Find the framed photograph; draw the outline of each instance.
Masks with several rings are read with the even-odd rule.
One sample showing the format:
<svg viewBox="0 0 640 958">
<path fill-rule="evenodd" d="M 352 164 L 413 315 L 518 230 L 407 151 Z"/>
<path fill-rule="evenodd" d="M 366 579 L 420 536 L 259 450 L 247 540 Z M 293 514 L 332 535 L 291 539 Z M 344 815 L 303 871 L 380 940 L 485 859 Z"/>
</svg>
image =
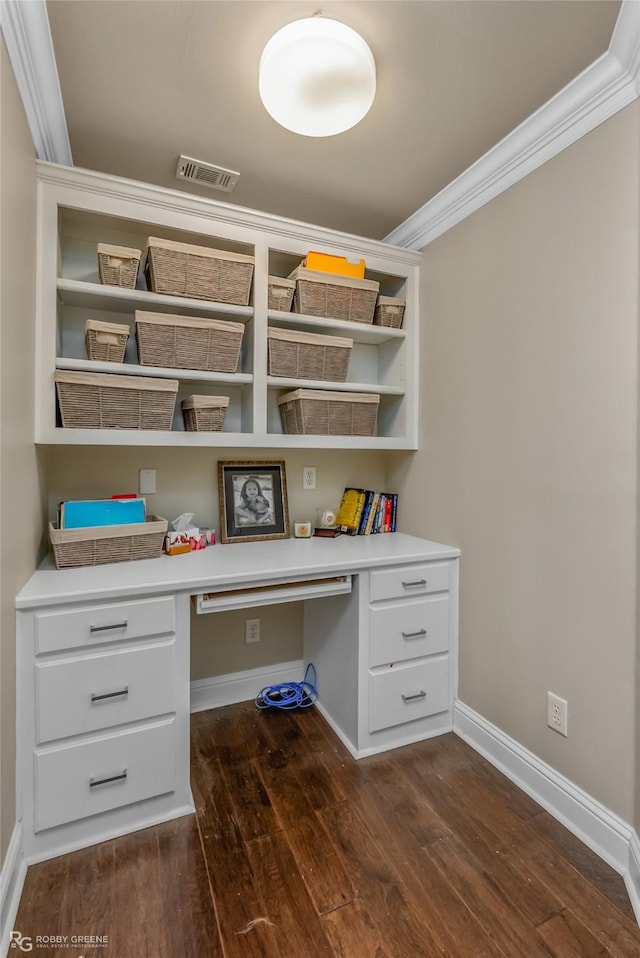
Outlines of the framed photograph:
<svg viewBox="0 0 640 958">
<path fill-rule="evenodd" d="M 284 461 L 242 461 L 238 462 L 220 461 L 218 465 L 218 482 L 220 506 L 220 524 L 221 542 L 226 543 L 290 538 L 285 467 Z"/>
</svg>

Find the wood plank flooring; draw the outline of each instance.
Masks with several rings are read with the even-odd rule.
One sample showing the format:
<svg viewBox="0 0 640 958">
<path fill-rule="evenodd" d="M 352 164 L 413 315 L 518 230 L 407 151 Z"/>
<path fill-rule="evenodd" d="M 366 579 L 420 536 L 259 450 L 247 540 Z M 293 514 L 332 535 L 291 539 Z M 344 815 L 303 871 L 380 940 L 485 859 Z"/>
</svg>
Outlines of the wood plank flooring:
<svg viewBox="0 0 640 958">
<path fill-rule="evenodd" d="M 621 877 L 457 737 L 451 734 L 355 762 L 314 708 L 298 712 L 257 711 L 251 702 L 192 715 L 192 783 L 196 814 L 29 867 L 15 928 L 34 939 L 33 956 L 88 958 L 508 958 L 640 958 L 640 933 Z M 106 946 L 37 947 L 37 936 L 107 935 Z"/>
</svg>

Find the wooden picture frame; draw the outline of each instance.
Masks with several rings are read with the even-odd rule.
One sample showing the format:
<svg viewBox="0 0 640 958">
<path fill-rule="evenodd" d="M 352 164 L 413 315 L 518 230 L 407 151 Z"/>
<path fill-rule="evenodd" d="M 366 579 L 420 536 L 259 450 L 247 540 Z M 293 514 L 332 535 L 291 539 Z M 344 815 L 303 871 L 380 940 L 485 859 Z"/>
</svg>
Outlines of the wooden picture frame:
<svg viewBox="0 0 640 958">
<path fill-rule="evenodd" d="M 225 543 L 285 539 L 290 537 L 285 465 L 284 461 L 218 461 L 218 486 L 220 509 L 220 542 Z"/>
</svg>

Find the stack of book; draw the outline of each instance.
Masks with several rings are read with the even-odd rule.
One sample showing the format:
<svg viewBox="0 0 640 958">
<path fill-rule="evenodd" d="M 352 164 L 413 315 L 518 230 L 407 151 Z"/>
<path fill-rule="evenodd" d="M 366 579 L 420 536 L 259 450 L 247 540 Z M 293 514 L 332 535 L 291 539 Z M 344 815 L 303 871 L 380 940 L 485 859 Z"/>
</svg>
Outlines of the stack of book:
<svg viewBox="0 0 640 958">
<path fill-rule="evenodd" d="M 395 532 L 397 516 L 398 495 L 394 493 L 378 492 L 371 490 L 347 487 L 344 491 L 336 522 L 337 527 L 345 534 L 356 535 L 364 535 Z"/>
</svg>

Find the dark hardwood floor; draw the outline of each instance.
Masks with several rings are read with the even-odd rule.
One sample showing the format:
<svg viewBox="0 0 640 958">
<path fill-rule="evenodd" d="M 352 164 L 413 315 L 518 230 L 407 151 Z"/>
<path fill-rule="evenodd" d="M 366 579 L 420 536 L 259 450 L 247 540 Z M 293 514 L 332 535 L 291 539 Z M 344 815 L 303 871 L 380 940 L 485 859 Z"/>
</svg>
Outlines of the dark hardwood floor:
<svg viewBox="0 0 640 958">
<path fill-rule="evenodd" d="M 452 734 L 355 762 L 314 708 L 300 712 L 258 712 L 251 702 L 192 715 L 192 785 L 197 814 L 30 867 L 15 927 L 24 935 L 108 935 L 107 946 L 35 947 L 31 955 L 101 958 L 429 958 L 640 958 L 640 934 L 621 877 L 462 741 Z"/>
</svg>

